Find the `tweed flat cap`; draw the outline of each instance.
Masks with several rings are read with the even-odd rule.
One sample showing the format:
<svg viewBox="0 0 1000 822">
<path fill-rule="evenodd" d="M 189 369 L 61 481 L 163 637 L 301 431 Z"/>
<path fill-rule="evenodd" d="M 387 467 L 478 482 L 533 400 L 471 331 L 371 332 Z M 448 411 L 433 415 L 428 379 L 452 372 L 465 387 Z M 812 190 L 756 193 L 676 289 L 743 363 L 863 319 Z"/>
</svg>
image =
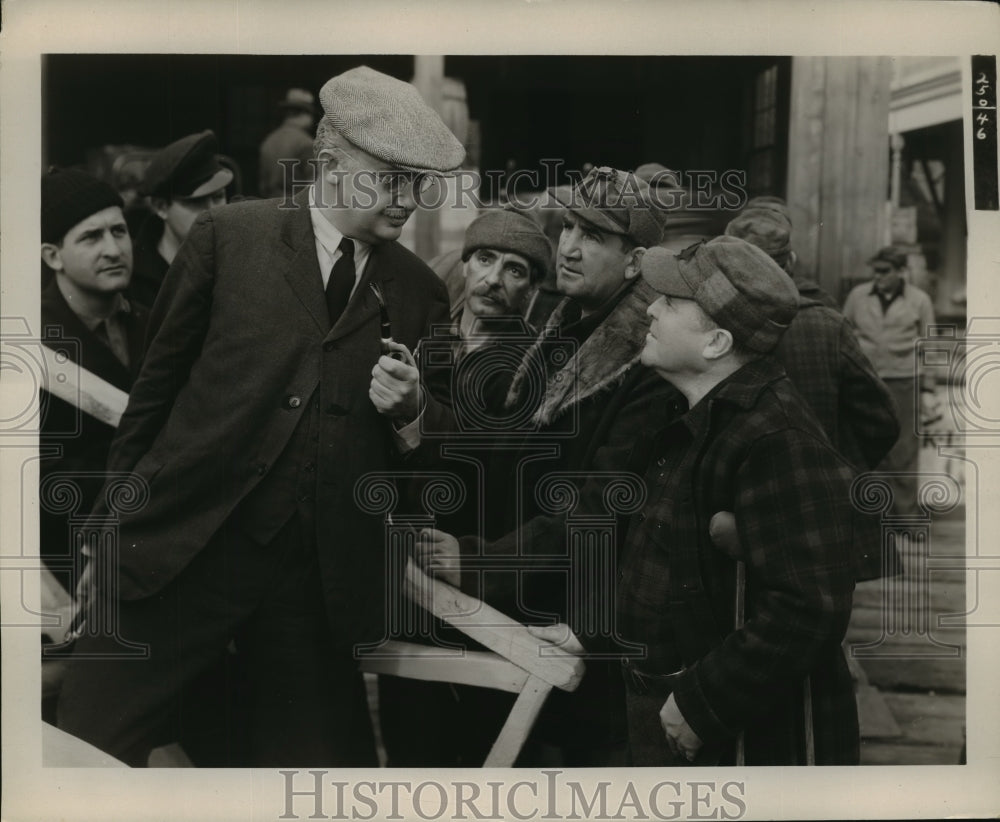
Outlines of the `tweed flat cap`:
<svg viewBox="0 0 1000 822">
<path fill-rule="evenodd" d="M 906 267 L 908 262 L 907 255 L 901 250 L 893 246 L 887 246 L 882 248 L 868 261 L 871 266 L 881 262 L 887 263 L 898 269 Z"/>
<path fill-rule="evenodd" d="M 780 211 L 764 206 L 758 206 L 747 208 L 726 226 L 725 234 L 746 240 L 761 249 L 783 267 L 790 257 L 791 249 L 791 223 Z"/>
<path fill-rule="evenodd" d="M 652 203 L 649 186 L 635 175 L 607 167 L 594 168 L 567 196 L 564 188 L 552 188 L 549 193 L 570 212 L 577 214 L 602 230 L 612 233 L 626 236 L 642 247 L 656 246 L 662 239 L 667 217 L 666 212 Z"/>
<path fill-rule="evenodd" d="M 646 251 L 641 262 L 641 276 L 660 294 L 695 301 L 720 327 L 730 331 L 736 341 L 752 351 L 767 353 L 773 349 L 797 312 L 798 293 L 790 277 L 763 251 L 745 240 L 730 236 L 721 236 L 704 243 L 699 243 L 675 255 L 662 248 L 653 248 Z"/>
<path fill-rule="evenodd" d="M 123 208 L 123 199 L 113 187 L 88 173 L 75 169 L 54 169 L 43 175 L 41 182 L 41 242 L 60 244 L 69 230 L 95 213 L 114 206 Z"/>
<path fill-rule="evenodd" d="M 770 210 L 785 217 L 791 223 L 790 209 L 784 199 L 780 197 L 772 195 L 762 195 L 749 199 L 743 209 L 761 208 Z"/>
<path fill-rule="evenodd" d="M 141 189 L 142 194 L 170 199 L 177 198 L 199 198 L 220 190 L 232 181 L 233 173 L 218 162 L 218 139 L 210 129 L 199 133 L 186 136 L 168 145 L 155 155 L 146 171 Z"/>
<path fill-rule="evenodd" d="M 486 248 L 520 254 L 529 260 L 534 266 L 532 281 L 543 279 L 550 269 L 553 253 L 552 245 L 544 233 L 533 220 L 512 210 L 493 210 L 487 212 L 472 222 L 466 231 L 462 255 L 463 262 L 468 260 L 476 249 Z"/>
<path fill-rule="evenodd" d="M 465 149 L 433 109 L 425 102 L 414 86 L 363 65 L 333 77 L 322 88 L 319 95 L 325 118 L 349 142 L 376 158 L 399 168 L 416 171 L 450 172 L 460 166 L 465 156 Z"/>
</svg>

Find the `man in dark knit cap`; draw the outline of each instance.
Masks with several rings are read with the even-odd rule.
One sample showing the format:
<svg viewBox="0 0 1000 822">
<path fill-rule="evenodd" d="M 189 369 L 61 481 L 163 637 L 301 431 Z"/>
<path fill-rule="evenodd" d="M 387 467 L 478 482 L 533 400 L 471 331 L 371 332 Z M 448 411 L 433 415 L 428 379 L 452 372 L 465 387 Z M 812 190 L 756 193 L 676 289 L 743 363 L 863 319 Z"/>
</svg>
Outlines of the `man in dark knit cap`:
<svg viewBox="0 0 1000 822">
<path fill-rule="evenodd" d="M 135 275 L 129 292 L 134 300 L 148 307 L 152 306 L 167 271 L 198 215 L 210 208 L 226 203 L 226 188 L 233 179 L 232 171 L 222 166 L 218 159 L 218 142 L 213 132 L 208 130 L 188 135 L 168 145 L 154 156 L 144 175 L 140 191 L 149 197 L 152 212 L 138 229 L 135 246 Z"/>
<path fill-rule="evenodd" d="M 121 659 L 114 637 L 85 633 L 78 642 L 60 699 L 59 726 L 132 765 L 141 765 L 171 719 L 181 690 L 234 643 L 246 665 L 249 749 L 234 752 L 233 766 L 374 766 L 376 757 L 362 679 L 353 654 L 355 644 L 380 640 L 385 633 L 386 591 L 402 587 L 388 579 L 383 517 L 355 503 L 355 486 L 365 473 L 395 469 L 401 445 L 420 416 L 429 421 L 442 409 L 433 396 L 412 396 L 387 420 L 368 397 L 375 370 L 388 382 L 408 373 L 411 351 L 434 323 L 448 322 L 447 291 L 430 269 L 396 241 L 416 205 L 416 189 L 461 165 L 465 150 L 413 86 L 362 66 L 330 79 L 320 93 L 324 114 L 314 146 L 319 178 L 286 209 L 276 200 L 256 200 L 211 209 L 199 216 L 169 269 L 151 317 L 148 351 L 110 453 L 109 470 L 135 472 L 148 484 L 148 505 L 120 516 L 120 560 L 105 574 L 118 573 L 120 598 L 98 586 L 89 613 L 116 610 L 120 636 L 149 645 L 145 659 Z M 383 354 L 379 299 L 388 311 L 401 362 Z"/>
<path fill-rule="evenodd" d="M 426 442 L 417 458 L 432 468 L 451 472 L 464 485 L 470 504 L 437 519 L 440 528 L 457 533 L 472 533 L 489 527 L 496 515 L 497 494 L 486 494 L 481 503 L 479 460 L 485 462 L 510 419 L 503 406 L 515 367 L 534 338 L 521 316 L 532 292 L 551 267 L 552 247 L 547 237 L 533 220 L 514 210 L 498 209 L 481 214 L 467 229 L 461 251 L 463 292 L 453 307 L 453 326 L 436 330 L 425 359 L 447 354 L 449 368 L 424 368 L 424 379 L 447 382 L 436 391 L 450 394 L 454 416 L 444 416 L 445 430 L 422 430 Z M 461 766 L 480 765 L 496 734 L 496 728 L 483 720 L 483 705 L 506 705 L 505 695 L 473 687 L 390 677 L 379 677 L 380 724 L 390 766 L 450 765 Z M 464 644 L 464 636 L 440 623 L 434 634 Z M 427 637 L 406 635 L 405 639 L 420 641 Z M 417 497 L 421 486 L 416 482 L 411 495 Z"/>
<path fill-rule="evenodd" d="M 41 183 L 42 230 L 41 259 L 52 276 L 41 295 L 41 321 L 48 344 L 91 373 L 122 391 L 129 391 L 140 366 L 147 321 L 146 311 L 123 297 L 132 276 L 132 247 L 122 210 L 123 200 L 110 185 L 78 169 L 61 169 L 44 174 Z M 66 563 L 72 561 L 67 513 L 52 512 L 46 504 L 47 482 L 58 474 L 68 474 L 82 493 L 76 513 L 81 515 L 90 509 L 103 482 L 97 474 L 103 471 L 114 431 L 113 427 L 55 397 L 46 395 L 41 437 L 43 456 L 41 463 L 41 552 L 44 559 L 61 559 L 60 567 L 53 567 L 56 577 L 65 587 L 68 583 Z"/>
</svg>

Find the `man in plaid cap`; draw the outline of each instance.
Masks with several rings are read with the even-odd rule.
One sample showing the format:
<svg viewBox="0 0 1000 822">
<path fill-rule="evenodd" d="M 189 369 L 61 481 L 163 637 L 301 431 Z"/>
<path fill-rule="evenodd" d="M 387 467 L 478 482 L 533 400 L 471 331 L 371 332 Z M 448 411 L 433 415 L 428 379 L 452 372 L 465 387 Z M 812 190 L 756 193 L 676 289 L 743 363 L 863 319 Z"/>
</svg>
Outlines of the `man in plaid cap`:
<svg viewBox="0 0 1000 822">
<path fill-rule="evenodd" d="M 609 605 L 591 591 L 570 590 L 565 571 L 535 570 L 553 557 L 568 556 L 564 529 L 547 516 L 536 490 L 546 475 L 568 474 L 576 484 L 594 470 L 623 470 L 610 455 L 625 453 L 649 415 L 662 416 L 670 406 L 679 411 L 682 399 L 674 389 L 637 364 L 644 343 L 645 309 L 656 295 L 639 276 L 639 263 L 645 249 L 659 244 L 666 214 L 651 203 L 647 186 L 632 174 L 601 166 L 594 169 L 573 189 L 556 189 L 551 193 L 565 209 L 557 255 L 557 286 L 564 297 L 518 364 L 503 406 L 506 414 L 521 421 L 521 439 L 506 439 L 485 465 L 484 494 L 487 507 L 482 533 L 491 543 L 470 535 L 459 540 L 441 531 L 430 533 L 420 552 L 428 558 L 461 555 L 462 575 L 451 574 L 462 587 L 524 622 L 538 623 L 538 613 L 557 613 L 584 634 L 584 623 Z M 618 652 L 604 627 L 589 629 L 604 656 L 587 660 L 587 672 L 578 691 L 553 693 L 548 699 L 519 764 L 613 765 L 623 763 L 626 737 L 622 681 L 616 664 L 608 663 L 608 655 Z M 483 554 L 521 558 L 525 567 L 507 572 L 484 571 L 475 564 Z M 504 715 L 490 715 L 498 728 Z"/>
<path fill-rule="evenodd" d="M 856 330 L 861 347 L 889 389 L 897 406 L 901 429 L 899 438 L 878 468 L 891 473 L 889 479 L 894 490 L 893 509 L 896 514 L 905 515 L 917 512 L 917 476 L 920 445 L 916 427 L 917 395 L 933 397 L 933 376 L 923 370 L 915 355 L 916 342 L 928 334 L 928 328 L 936 322 L 930 296 L 906 279 L 907 257 L 900 249 L 887 245 L 868 261 L 874 273 L 874 281 L 856 286 L 847 296 L 843 314 Z"/>
<path fill-rule="evenodd" d="M 234 642 L 246 667 L 248 750 L 234 750 L 232 766 L 368 766 L 377 763 L 363 685 L 352 652 L 355 644 L 383 638 L 388 578 L 382 515 L 362 509 L 354 500 L 355 485 L 366 472 L 391 470 L 418 430 L 417 415 L 431 421 L 443 409 L 431 395 L 408 395 L 388 419 L 377 411 L 369 392 L 395 389 L 414 367 L 409 353 L 433 323 L 448 322 L 447 291 L 429 268 L 395 241 L 413 210 L 420 181 L 459 167 L 465 150 L 411 85 L 361 66 L 330 79 L 320 93 L 324 114 L 315 143 L 319 177 L 285 209 L 278 200 L 246 201 L 199 215 L 168 272 L 151 318 L 149 349 L 109 456 L 109 470 L 137 473 L 148 491 L 148 504 L 120 516 L 120 559 L 105 575 L 117 573 L 120 597 L 98 586 L 88 608 L 95 626 L 102 613 L 118 613 L 118 636 L 149 647 L 145 659 L 122 658 L 116 637 L 87 632 L 78 642 L 59 705 L 59 726 L 130 764 L 141 766 L 171 720 L 177 694 Z M 379 301 L 391 318 L 396 360 L 384 355 Z"/>
<path fill-rule="evenodd" d="M 664 249 L 650 249 L 642 260 L 642 279 L 660 295 L 647 310 L 651 320 L 640 360 L 684 393 L 690 410 L 664 427 L 646 429 L 634 447 L 653 456 L 644 479 L 650 495 L 630 524 L 618 586 L 618 624 L 624 638 L 645 647 L 644 653 L 625 661 L 631 759 L 634 765 L 709 764 L 783 765 L 800 763 L 849 764 L 858 760 L 858 725 L 852 686 L 840 645 L 849 620 L 854 579 L 851 562 L 852 516 L 850 493 L 853 471 L 836 452 L 778 364 L 768 356 L 794 317 L 799 299 L 791 281 L 769 256 L 741 239 L 725 235 L 675 255 Z M 739 545 L 720 550 L 709 537 L 718 511 L 734 511 Z"/>
</svg>

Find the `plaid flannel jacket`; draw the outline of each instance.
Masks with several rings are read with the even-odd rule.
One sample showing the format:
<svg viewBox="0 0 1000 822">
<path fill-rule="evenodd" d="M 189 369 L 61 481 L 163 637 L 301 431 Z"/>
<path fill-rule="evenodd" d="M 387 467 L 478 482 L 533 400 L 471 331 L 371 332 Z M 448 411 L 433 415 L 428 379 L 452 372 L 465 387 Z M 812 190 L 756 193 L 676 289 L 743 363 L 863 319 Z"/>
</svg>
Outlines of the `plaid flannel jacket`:
<svg viewBox="0 0 1000 822">
<path fill-rule="evenodd" d="M 782 364 L 793 384 L 809 405 L 837 450 L 859 470 L 874 469 L 893 446 L 900 432 L 895 404 L 888 390 L 861 349 L 849 322 L 839 313 L 815 301 L 803 298 L 796 316 L 772 355 Z"/>
<path fill-rule="evenodd" d="M 851 558 L 853 519 L 850 492 L 853 471 L 835 452 L 777 363 L 767 358 L 749 363 L 718 386 L 692 410 L 647 442 L 653 458 L 645 478 L 649 495 L 645 508 L 634 517 L 624 549 L 617 600 L 623 638 L 646 644 L 648 660 L 638 662 L 648 673 L 670 673 L 659 666 L 684 663 L 673 694 L 686 720 L 707 744 L 723 745 L 742 730 L 747 731 L 747 748 L 760 754 L 747 763 L 795 763 L 796 738 L 802 735 L 801 693 L 804 676 L 813 675 L 813 712 L 818 761 L 846 763 L 857 760 L 857 721 L 851 685 L 840 647 L 850 615 L 854 582 Z M 708 537 L 709 518 L 720 510 L 734 511 L 747 575 L 747 608 L 744 626 L 734 629 L 734 561 L 713 546 Z"/>
</svg>

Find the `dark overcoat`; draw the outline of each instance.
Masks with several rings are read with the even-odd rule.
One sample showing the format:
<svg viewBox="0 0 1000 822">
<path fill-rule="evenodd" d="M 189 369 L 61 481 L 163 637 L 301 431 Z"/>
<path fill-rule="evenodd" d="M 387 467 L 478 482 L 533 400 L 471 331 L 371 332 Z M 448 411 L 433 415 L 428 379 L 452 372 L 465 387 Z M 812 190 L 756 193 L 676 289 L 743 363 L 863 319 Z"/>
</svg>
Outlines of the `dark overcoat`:
<svg viewBox="0 0 1000 822">
<path fill-rule="evenodd" d="M 350 303 L 331 329 L 305 192 L 292 209 L 278 208 L 278 200 L 245 202 L 214 209 L 199 217 L 170 269 L 151 314 L 149 349 L 112 447 L 109 470 L 134 472 L 149 484 L 148 504 L 121 518 L 120 595 L 130 600 L 153 594 L 178 575 L 275 464 L 307 409 L 318 409 L 315 470 L 316 528 L 323 588 L 329 617 L 338 640 L 381 638 L 386 571 L 383 513 L 355 501 L 357 481 L 366 473 L 396 468 L 400 456 L 387 419 L 378 414 L 368 396 L 373 367 L 380 355 L 379 309 L 369 285 L 376 282 L 387 302 L 395 339 L 413 349 L 432 323 L 448 323 L 447 290 L 427 266 L 395 241 L 375 246 Z M 431 420 L 442 408 L 431 396 L 423 413 Z"/>
</svg>

